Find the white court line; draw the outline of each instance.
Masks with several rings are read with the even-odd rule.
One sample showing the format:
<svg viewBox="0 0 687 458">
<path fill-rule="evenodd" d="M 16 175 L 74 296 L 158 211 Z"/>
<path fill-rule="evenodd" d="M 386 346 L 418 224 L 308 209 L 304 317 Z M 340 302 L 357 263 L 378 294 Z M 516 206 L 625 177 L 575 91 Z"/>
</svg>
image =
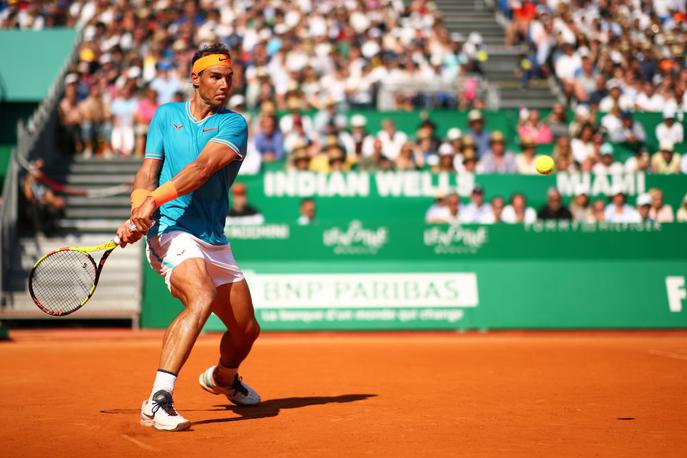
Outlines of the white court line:
<svg viewBox="0 0 687 458">
<path fill-rule="evenodd" d="M 687 361 L 687 355 L 672 352 L 668 352 L 656 350 L 649 350 L 648 353 L 653 355 L 662 356 L 674 359 L 682 360 Z"/>
<path fill-rule="evenodd" d="M 146 450 L 153 451 L 157 451 L 159 450 L 138 440 L 126 434 L 122 434 L 121 436 L 127 440 L 140 447 Z"/>
</svg>

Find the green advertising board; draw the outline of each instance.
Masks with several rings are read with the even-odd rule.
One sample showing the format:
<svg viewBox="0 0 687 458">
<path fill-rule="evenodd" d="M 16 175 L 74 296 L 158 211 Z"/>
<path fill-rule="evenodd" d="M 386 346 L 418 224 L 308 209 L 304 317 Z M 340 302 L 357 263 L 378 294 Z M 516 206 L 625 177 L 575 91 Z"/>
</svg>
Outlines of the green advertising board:
<svg viewBox="0 0 687 458">
<path fill-rule="evenodd" d="M 380 224 L 353 220 L 347 223 L 306 227 L 294 225 L 236 226 L 228 229 L 234 253 L 246 275 L 263 330 L 305 330 L 506 329 L 687 328 L 687 243 L 687 224 L 589 225 L 585 224 L 539 223 L 533 225 L 455 226 L 428 226 L 418 222 Z M 169 295 L 161 278 L 145 268 L 142 322 L 144 327 L 166 327 L 182 306 Z M 212 315 L 205 329 L 222 330 L 222 324 Z"/>
</svg>

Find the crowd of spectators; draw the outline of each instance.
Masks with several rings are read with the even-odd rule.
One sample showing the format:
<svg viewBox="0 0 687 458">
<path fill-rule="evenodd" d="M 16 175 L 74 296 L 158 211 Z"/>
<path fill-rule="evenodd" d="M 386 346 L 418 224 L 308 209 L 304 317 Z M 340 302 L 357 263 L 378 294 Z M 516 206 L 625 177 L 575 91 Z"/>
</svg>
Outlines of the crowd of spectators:
<svg viewBox="0 0 687 458">
<path fill-rule="evenodd" d="M 523 54 L 520 66 L 521 80 L 526 84 L 528 79 L 553 75 L 559 82 L 569 104 L 584 104 L 608 113 L 615 104 L 622 111 L 660 112 L 667 106 L 678 112 L 687 109 L 687 70 L 685 66 L 685 49 L 687 38 L 687 14 L 685 2 L 678 0 L 629 1 L 605 0 L 574 0 L 567 2 L 556 0 L 537 1 L 529 0 L 499 0 L 499 8 L 510 21 L 507 28 L 506 45 L 526 44 L 528 51 Z"/>
<path fill-rule="evenodd" d="M 613 190 L 610 199 L 599 198 L 591 199 L 588 192 L 581 188 L 576 191 L 568 206 L 564 203 L 564 199 L 558 190 L 554 188 L 549 189 L 545 205 L 538 209 L 528 206 L 527 197 L 519 192 L 513 193 L 507 201 L 501 196 L 494 196 L 487 202 L 484 195 L 484 188 L 475 185 L 467 204 L 461 204 L 460 196 L 454 192 L 441 191 L 437 195 L 435 201 L 428 209 L 425 215 L 425 222 L 431 224 L 494 224 L 498 223 L 515 224 L 532 224 L 538 221 L 548 221 L 552 220 L 591 224 L 596 223 L 658 223 L 687 222 L 687 193 L 684 197 L 679 208 L 675 212 L 672 206 L 664 202 L 662 189 L 654 188 L 645 193 L 639 194 L 634 201 L 634 205 L 628 202 L 627 194 L 620 188 Z"/>
</svg>

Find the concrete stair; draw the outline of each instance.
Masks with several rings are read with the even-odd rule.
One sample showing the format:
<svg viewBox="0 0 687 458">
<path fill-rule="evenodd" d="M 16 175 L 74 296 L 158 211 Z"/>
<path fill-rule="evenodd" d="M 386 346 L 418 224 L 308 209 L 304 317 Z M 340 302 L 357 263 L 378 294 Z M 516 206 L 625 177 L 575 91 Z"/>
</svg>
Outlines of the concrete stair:
<svg viewBox="0 0 687 458">
<path fill-rule="evenodd" d="M 481 34 L 489 57 L 487 62 L 483 65 L 484 77 L 499 93 L 499 108 L 550 108 L 557 100 L 548 81 L 532 81 L 528 87 L 522 88 L 515 74 L 518 64 L 518 54 L 524 49 L 517 47 L 508 47 L 504 45 L 505 37 L 504 30 L 497 20 L 493 12 L 486 4 L 484 0 L 436 0 L 436 4 L 441 14 L 444 24 L 449 32 L 458 32 L 467 37 L 472 32 L 477 32 Z"/>
</svg>

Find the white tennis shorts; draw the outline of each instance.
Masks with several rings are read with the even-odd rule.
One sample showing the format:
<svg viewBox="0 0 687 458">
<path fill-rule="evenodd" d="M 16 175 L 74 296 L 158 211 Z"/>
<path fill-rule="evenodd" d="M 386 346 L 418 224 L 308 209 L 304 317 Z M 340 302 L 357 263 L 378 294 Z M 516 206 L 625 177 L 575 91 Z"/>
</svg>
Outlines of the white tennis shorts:
<svg viewBox="0 0 687 458">
<path fill-rule="evenodd" d="M 188 233 L 180 231 L 173 231 L 147 239 L 146 250 L 147 260 L 155 272 L 164 277 L 167 286 L 171 291 L 170 280 L 173 269 L 187 259 L 198 258 L 204 259 L 209 273 L 216 287 L 224 284 L 237 282 L 244 279 L 243 273 L 237 264 L 232 253 L 229 245 L 211 245 L 199 239 Z"/>
</svg>

